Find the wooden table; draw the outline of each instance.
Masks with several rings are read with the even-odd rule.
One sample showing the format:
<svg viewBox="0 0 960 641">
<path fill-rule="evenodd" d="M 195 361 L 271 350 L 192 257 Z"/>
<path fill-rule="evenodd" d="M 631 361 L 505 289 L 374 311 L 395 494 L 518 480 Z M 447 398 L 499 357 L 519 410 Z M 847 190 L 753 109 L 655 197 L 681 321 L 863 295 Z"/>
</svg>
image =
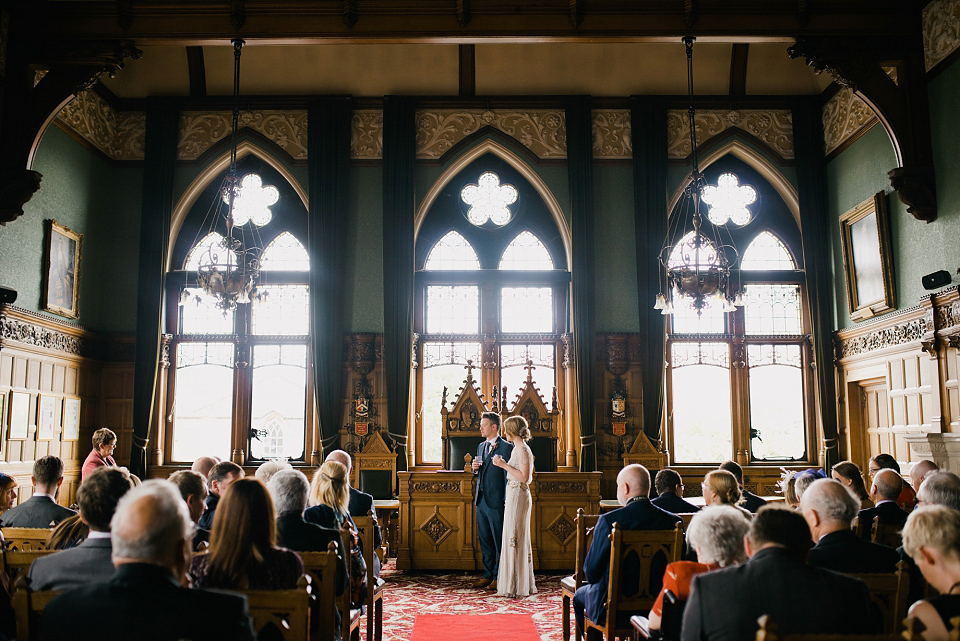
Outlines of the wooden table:
<svg viewBox="0 0 960 641">
<path fill-rule="evenodd" d="M 396 557 L 397 542 L 396 535 L 398 530 L 397 523 L 399 515 L 400 500 L 374 500 L 374 508 L 381 527 L 383 542 L 387 549 L 387 557 Z"/>
</svg>

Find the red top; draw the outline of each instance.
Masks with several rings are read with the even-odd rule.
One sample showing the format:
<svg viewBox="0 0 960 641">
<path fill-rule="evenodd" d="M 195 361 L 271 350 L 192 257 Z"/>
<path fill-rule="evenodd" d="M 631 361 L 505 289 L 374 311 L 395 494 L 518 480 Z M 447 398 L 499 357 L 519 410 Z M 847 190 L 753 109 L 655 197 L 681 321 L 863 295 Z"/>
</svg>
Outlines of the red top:
<svg viewBox="0 0 960 641">
<path fill-rule="evenodd" d="M 670 562 L 666 568 L 663 580 L 663 586 L 651 611 L 654 615 L 661 616 L 665 590 L 669 590 L 680 600 L 685 600 L 689 597 L 692 580 L 695 575 L 719 568 L 718 564 L 706 564 L 689 561 Z"/>
<path fill-rule="evenodd" d="M 917 504 L 916 494 L 911 485 L 904 479 L 902 486 L 902 490 L 896 501 L 900 508 L 907 512 L 911 512 Z"/>
<path fill-rule="evenodd" d="M 110 456 L 103 458 L 95 448 L 90 453 L 84 461 L 81 472 L 81 482 L 95 469 L 102 466 L 115 466 L 116 464 L 114 459 Z"/>
</svg>

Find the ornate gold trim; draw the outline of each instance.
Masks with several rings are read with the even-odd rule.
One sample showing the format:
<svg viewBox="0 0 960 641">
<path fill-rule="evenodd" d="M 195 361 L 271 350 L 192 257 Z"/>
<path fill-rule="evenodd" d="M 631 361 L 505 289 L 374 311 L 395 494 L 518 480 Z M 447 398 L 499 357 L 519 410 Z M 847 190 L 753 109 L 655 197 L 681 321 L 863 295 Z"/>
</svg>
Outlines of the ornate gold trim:
<svg viewBox="0 0 960 641">
<path fill-rule="evenodd" d="M 784 159 L 794 159 L 794 145 L 792 123 L 792 112 L 788 110 L 697 110 L 695 117 L 695 126 L 697 134 L 697 144 L 701 145 L 705 142 L 731 128 L 737 128 L 753 136 L 767 145 Z M 688 117 L 686 110 L 668 110 L 668 159 L 684 159 L 691 153 Z"/>
<path fill-rule="evenodd" d="M 925 65 L 926 71 L 930 70 L 956 50 L 960 45 L 960 0 L 934 0 L 923 9 L 922 16 L 923 41 Z"/>
<path fill-rule="evenodd" d="M 146 116 L 144 112 L 118 112 L 93 91 L 89 90 L 81 92 L 56 115 L 57 122 L 85 140 L 112 160 L 123 161 L 143 161 L 144 153 Z"/>
<path fill-rule="evenodd" d="M 822 113 L 825 148 L 825 153 L 830 154 L 846 141 L 863 130 L 871 126 L 877 122 L 877 117 L 873 110 L 848 87 L 843 87 L 824 105 Z"/>
</svg>

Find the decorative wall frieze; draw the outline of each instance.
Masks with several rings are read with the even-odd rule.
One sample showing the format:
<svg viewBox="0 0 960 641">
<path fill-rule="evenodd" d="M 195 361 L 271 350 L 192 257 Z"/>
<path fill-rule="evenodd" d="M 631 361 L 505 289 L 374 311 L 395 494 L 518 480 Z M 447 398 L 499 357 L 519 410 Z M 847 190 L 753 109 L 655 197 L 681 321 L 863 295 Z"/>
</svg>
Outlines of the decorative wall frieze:
<svg viewBox="0 0 960 641">
<path fill-rule="evenodd" d="M 923 9 L 922 16 L 923 39 L 925 66 L 928 71 L 960 47 L 960 0 L 937 0 L 931 2 Z"/>
<path fill-rule="evenodd" d="M 921 340 L 927 330 L 925 319 L 921 318 L 916 318 L 900 324 L 880 328 L 872 332 L 840 341 L 838 357 L 842 358 Z"/>
<path fill-rule="evenodd" d="M 371 109 L 353 111 L 351 137 L 351 159 L 356 160 L 373 160 L 382 158 L 383 136 L 383 110 Z"/>
<path fill-rule="evenodd" d="M 295 160 L 307 160 L 307 112 L 303 110 L 259 110 L 239 113 L 239 125 L 240 129 L 247 128 L 256 132 L 274 143 L 289 154 Z M 181 114 L 180 127 L 180 138 L 178 142 L 178 160 L 194 161 L 216 143 L 230 135 L 232 127 L 230 112 L 185 112 Z"/>
<path fill-rule="evenodd" d="M 538 494 L 562 494 L 587 493 L 587 483 L 578 481 L 544 481 L 537 484 Z"/>
<path fill-rule="evenodd" d="M 629 109 L 614 109 L 610 110 L 592 110 L 593 155 L 596 159 L 619 160 L 632 158 L 632 130 L 631 113 Z"/>
<path fill-rule="evenodd" d="M 822 113 L 825 148 L 825 153 L 829 154 L 835 150 L 847 140 L 878 122 L 877 116 L 873 111 L 862 99 L 855 95 L 851 87 L 843 87 L 824 105 Z"/>
<path fill-rule="evenodd" d="M 460 481 L 447 481 L 445 482 L 414 482 L 411 487 L 411 492 L 427 492 L 438 493 L 461 492 Z"/>
<path fill-rule="evenodd" d="M 697 110 L 695 117 L 695 123 L 698 146 L 730 128 L 737 128 L 751 135 L 764 143 L 783 158 L 788 160 L 794 158 L 794 144 L 792 124 L 792 114 L 790 110 L 746 110 Z M 685 110 L 668 110 L 668 158 L 673 159 L 684 159 L 691 153 L 688 115 Z"/>
<path fill-rule="evenodd" d="M 417 159 L 437 159 L 461 141 L 486 126 L 492 127 L 516 139 L 541 159 L 561 159 L 566 157 L 565 115 L 563 110 L 527 110 L 523 111 L 438 109 L 428 111 L 419 109 L 416 113 Z"/>
<path fill-rule="evenodd" d="M 60 326 L 54 319 L 47 319 L 38 314 L 12 307 L 2 307 L 0 311 L 0 340 L 4 343 L 10 341 L 29 346 L 34 346 L 82 357 L 99 357 L 101 352 L 99 341 L 88 336 L 86 331 L 75 326 Z"/>
<path fill-rule="evenodd" d="M 144 152 L 146 115 L 142 112 L 118 112 L 92 90 L 81 92 L 58 113 L 56 119 L 59 124 L 85 140 L 112 160 L 123 161 L 143 161 Z"/>
</svg>

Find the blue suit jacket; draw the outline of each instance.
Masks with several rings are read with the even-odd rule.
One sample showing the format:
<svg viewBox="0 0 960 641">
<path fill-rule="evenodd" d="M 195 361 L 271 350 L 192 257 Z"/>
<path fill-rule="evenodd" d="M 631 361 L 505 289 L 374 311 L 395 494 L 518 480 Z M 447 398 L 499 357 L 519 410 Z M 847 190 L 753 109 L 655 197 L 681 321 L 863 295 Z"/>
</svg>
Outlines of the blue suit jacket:
<svg viewBox="0 0 960 641">
<path fill-rule="evenodd" d="M 492 460 L 493 455 L 498 455 L 509 461 L 513 448 L 512 444 L 498 436 L 494 448 L 487 447 L 487 441 L 483 441 L 478 447 L 477 455 L 483 462 L 477 474 L 477 480 L 474 492 L 474 503 L 477 504 L 482 496 L 485 503 L 489 508 L 503 510 L 505 502 L 505 492 L 507 476 L 506 470 L 493 465 Z"/>
<path fill-rule="evenodd" d="M 679 517 L 652 504 L 650 500 L 642 499 L 630 503 L 626 506 L 601 515 L 598 519 L 591 544 L 584 562 L 584 575 L 586 580 L 585 613 L 592 621 L 600 622 L 606 606 L 609 576 L 611 543 L 609 539 L 613 523 L 618 523 L 620 529 L 636 531 L 641 530 L 666 530 L 673 529 L 676 523 L 682 521 Z M 629 592 L 631 579 L 637 585 L 639 569 L 626 564 L 621 575 L 625 590 Z M 652 570 L 650 579 L 661 583 L 667 560 L 664 558 L 659 573 L 655 566 Z"/>
</svg>

